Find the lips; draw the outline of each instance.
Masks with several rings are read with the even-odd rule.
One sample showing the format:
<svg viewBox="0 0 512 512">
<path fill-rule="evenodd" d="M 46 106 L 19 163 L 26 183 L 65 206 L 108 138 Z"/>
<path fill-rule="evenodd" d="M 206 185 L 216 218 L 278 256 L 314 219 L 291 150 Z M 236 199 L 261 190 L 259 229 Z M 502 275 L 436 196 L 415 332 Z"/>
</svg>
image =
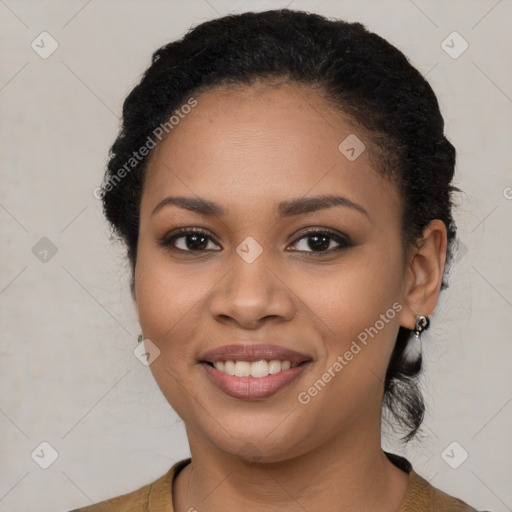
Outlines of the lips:
<svg viewBox="0 0 512 512">
<path fill-rule="evenodd" d="M 199 361 L 210 381 L 218 388 L 226 394 L 234 398 L 250 400 L 267 398 L 290 384 L 312 363 L 312 358 L 296 351 L 275 345 L 268 345 L 228 345 L 202 353 Z M 259 371 L 253 377 L 255 367 Z M 262 371 L 261 367 L 265 366 L 267 371 Z M 229 372 L 228 367 L 234 370 Z"/>
<path fill-rule="evenodd" d="M 199 358 L 200 362 L 214 363 L 221 361 L 242 361 L 253 362 L 261 360 L 269 360 L 289 361 L 293 364 L 298 365 L 313 358 L 293 350 L 276 345 L 263 344 L 245 345 L 237 344 L 224 346 L 204 352 Z"/>
</svg>

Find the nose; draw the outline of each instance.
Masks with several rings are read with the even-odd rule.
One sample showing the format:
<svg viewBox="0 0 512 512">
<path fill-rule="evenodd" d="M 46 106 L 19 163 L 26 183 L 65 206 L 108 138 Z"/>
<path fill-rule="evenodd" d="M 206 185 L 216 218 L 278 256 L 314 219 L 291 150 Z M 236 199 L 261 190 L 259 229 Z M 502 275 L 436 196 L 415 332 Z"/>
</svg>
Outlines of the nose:
<svg viewBox="0 0 512 512">
<path fill-rule="evenodd" d="M 262 326 L 264 322 L 272 321 L 279 322 L 287 322 L 295 317 L 297 300 L 296 300 L 290 286 L 279 273 L 277 269 L 273 269 L 263 254 L 250 264 L 235 253 L 233 257 L 234 262 L 232 268 L 216 286 L 210 301 L 210 308 L 211 314 L 216 321 L 223 323 L 234 323 L 245 329 L 256 329 Z"/>
</svg>

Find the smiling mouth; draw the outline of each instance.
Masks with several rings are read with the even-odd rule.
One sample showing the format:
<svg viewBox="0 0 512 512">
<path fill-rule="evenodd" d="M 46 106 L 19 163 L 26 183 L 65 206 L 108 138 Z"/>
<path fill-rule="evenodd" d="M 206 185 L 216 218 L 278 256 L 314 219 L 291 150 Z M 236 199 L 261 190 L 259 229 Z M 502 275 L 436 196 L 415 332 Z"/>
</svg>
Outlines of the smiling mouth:
<svg viewBox="0 0 512 512">
<path fill-rule="evenodd" d="M 302 361 L 301 363 L 293 363 L 287 360 L 268 360 L 262 359 L 257 361 L 237 361 L 233 360 L 219 361 L 200 361 L 206 364 L 222 373 L 232 376 L 239 377 L 246 377 L 261 378 L 280 373 L 295 367 L 300 366 L 311 361 L 310 359 Z"/>
</svg>

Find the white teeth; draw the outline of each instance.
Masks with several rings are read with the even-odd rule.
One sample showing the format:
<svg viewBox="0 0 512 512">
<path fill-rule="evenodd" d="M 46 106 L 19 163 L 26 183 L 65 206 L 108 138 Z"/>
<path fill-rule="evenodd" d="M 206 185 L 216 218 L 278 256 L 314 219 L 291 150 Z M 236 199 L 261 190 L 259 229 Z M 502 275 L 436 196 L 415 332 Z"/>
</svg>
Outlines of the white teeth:
<svg viewBox="0 0 512 512">
<path fill-rule="evenodd" d="M 261 360 L 253 362 L 243 361 L 235 361 L 229 360 L 227 361 L 220 361 L 213 363 L 215 368 L 220 371 L 229 375 L 239 377 L 250 377 L 259 378 L 278 373 L 285 370 L 298 366 L 297 364 L 293 364 L 289 361 L 269 360 L 271 361 Z"/>
<path fill-rule="evenodd" d="M 251 376 L 251 363 L 246 361 L 236 361 L 235 366 L 235 370 L 234 375 L 238 377 L 246 377 Z"/>
<path fill-rule="evenodd" d="M 277 360 L 271 360 L 269 363 L 269 372 L 270 374 L 274 374 L 280 372 L 281 370 L 281 361 Z"/>
<path fill-rule="evenodd" d="M 224 364 L 224 370 L 221 370 L 228 374 L 234 376 L 235 374 L 235 363 L 232 361 L 226 361 Z M 220 370 L 220 368 L 216 368 L 218 369 Z"/>
<path fill-rule="evenodd" d="M 251 366 L 250 371 L 252 377 L 257 377 L 255 378 L 263 377 L 267 376 L 269 373 L 269 364 L 266 360 L 262 360 L 260 361 L 252 362 L 250 366 Z"/>
</svg>

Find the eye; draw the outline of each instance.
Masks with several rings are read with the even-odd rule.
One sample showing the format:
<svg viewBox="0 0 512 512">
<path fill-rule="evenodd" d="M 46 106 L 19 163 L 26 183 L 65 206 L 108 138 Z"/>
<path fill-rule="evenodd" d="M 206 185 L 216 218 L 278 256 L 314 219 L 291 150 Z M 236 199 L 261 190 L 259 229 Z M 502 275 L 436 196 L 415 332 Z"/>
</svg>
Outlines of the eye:
<svg viewBox="0 0 512 512">
<path fill-rule="evenodd" d="M 298 249 L 298 252 L 309 252 L 311 256 L 321 256 L 327 253 L 332 253 L 352 246 L 353 245 L 349 237 L 341 233 L 324 228 L 320 229 L 312 229 L 302 234 L 302 236 L 295 241 L 293 245 L 296 245 L 302 243 L 302 249 Z M 338 247 L 331 248 L 331 244 L 333 241 L 338 244 Z M 313 250 L 308 251 L 308 247 Z"/>
<path fill-rule="evenodd" d="M 170 246 L 173 250 L 185 252 L 200 252 L 208 249 L 208 240 L 212 241 L 210 235 L 205 231 L 199 228 L 184 228 L 166 235 L 157 243 L 163 246 Z M 178 247 L 177 242 L 181 239 L 185 239 L 178 244 L 182 247 Z"/>
<path fill-rule="evenodd" d="M 306 252 L 313 256 L 320 256 L 347 248 L 353 245 L 348 236 L 341 233 L 324 228 L 320 228 L 308 230 L 291 245 L 297 245 L 302 243 L 303 248 L 293 250 L 293 252 Z M 212 249 L 211 244 L 219 246 L 212 239 L 208 232 L 199 228 L 183 228 L 168 234 L 157 242 L 162 246 L 169 247 L 173 250 L 180 252 L 201 252 Z M 338 247 L 331 248 L 332 241 L 338 244 Z M 308 247 L 313 250 L 307 250 Z"/>
</svg>

